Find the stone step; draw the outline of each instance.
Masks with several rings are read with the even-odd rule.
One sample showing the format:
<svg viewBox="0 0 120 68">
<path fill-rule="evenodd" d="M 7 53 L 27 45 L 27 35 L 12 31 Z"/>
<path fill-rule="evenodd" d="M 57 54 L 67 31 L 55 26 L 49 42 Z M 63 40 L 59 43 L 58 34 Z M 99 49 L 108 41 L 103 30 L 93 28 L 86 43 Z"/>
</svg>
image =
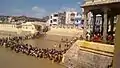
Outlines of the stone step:
<svg viewBox="0 0 120 68">
<path fill-rule="evenodd" d="M 93 42 L 83 41 L 78 40 L 75 44 L 76 44 L 80 47 L 94 50 L 108 53 L 112 53 L 113 55 L 114 51 L 114 45 L 105 44 Z"/>
</svg>

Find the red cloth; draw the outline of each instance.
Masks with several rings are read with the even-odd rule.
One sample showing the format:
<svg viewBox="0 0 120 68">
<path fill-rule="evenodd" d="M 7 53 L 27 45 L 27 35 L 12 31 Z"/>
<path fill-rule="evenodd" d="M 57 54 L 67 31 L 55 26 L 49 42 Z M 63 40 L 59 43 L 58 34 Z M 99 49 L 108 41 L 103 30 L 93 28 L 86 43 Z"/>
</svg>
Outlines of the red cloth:
<svg viewBox="0 0 120 68">
<path fill-rule="evenodd" d="M 102 39 L 98 36 L 94 36 L 93 41 L 96 42 L 100 42 L 101 40 Z"/>
<path fill-rule="evenodd" d="M 110 35 L 108 35 L 108 40 L 111 41 L 112 41 L 113 37 Z"/>
</svg>

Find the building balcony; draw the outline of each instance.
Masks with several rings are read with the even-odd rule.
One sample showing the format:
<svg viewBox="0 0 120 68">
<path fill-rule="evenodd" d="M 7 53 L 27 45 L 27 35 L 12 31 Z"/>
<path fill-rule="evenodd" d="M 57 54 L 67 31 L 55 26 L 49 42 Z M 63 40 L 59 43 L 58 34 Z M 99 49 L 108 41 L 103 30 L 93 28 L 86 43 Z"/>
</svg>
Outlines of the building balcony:
<svg viewBox="0 0 120 68">
<path fill-rule="evenodd" d="M 102 4 L 115 3 L 120 2 L 120 0 L 85 0 L 83 5 L 81 6 L 88 6 L 93 5 Z"/>
</svg>

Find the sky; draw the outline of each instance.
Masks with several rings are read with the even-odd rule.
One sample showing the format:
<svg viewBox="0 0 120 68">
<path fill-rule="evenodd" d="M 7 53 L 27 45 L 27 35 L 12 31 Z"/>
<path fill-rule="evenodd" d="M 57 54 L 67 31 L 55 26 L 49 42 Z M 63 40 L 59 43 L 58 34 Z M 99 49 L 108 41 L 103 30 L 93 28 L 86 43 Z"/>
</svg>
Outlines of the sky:
<svg viewBox="0 0 120 68">
<path fill-rule="evenodd" d="M 81 8 L 80 10 L 80 6 L 83 2 L 83 0 L 0 0 L 0 15 L 10 15 L 19 16 L 23 15 L 31 17 L 38 17 L 38 18 L 49 15 L 52 13 L 57 12 L 63 10 L 70 9 L 68 8 L 73 8 L 77 11 L 80 12 Z"/>
</svg>

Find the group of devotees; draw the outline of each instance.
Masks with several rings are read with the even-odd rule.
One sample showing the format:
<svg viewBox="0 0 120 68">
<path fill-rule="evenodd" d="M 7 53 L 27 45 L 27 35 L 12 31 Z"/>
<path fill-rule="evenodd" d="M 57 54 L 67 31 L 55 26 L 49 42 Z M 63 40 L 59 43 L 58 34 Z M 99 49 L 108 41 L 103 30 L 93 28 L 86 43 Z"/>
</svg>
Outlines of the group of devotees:
<svg viewBox="0 0 120 68">
<path fill-rule="evenodd" d="M 65 43 L 65 47 L 67 48 L 60 50 L 58 50 L 54 48 L 50 49 L 48 48 L 44 49 L 46 48 L 41 48 L 35 47 L 32 45 L 23 43 L 22 41 L 25 40 L 31 39 L 38 38 L 40 34 L 38 32 L 37 34 L 31 35 L 22 36 L 8 37 L 4 38 L 0 38 L 0 46 L 3 47 L 4 47 L 16 52 L 17 53 L 21 53 L 25 54 L 29 56 L 33 56 L 37 58 L 43 58 L 51 60 L 53 62 L 60 63 L 62 61 L 63 55 L 63 54 L 67 53 L 66 52 L 70 47 L 78 38 L 76 37 L 71 40 L 68 42 L 68 39 L 64 40 L 62 37 L 61 42 L 64 42 Z M 59 46 L 60 49 L 61 47 L 61 45 L 57 45 Z"/>
</svg>

